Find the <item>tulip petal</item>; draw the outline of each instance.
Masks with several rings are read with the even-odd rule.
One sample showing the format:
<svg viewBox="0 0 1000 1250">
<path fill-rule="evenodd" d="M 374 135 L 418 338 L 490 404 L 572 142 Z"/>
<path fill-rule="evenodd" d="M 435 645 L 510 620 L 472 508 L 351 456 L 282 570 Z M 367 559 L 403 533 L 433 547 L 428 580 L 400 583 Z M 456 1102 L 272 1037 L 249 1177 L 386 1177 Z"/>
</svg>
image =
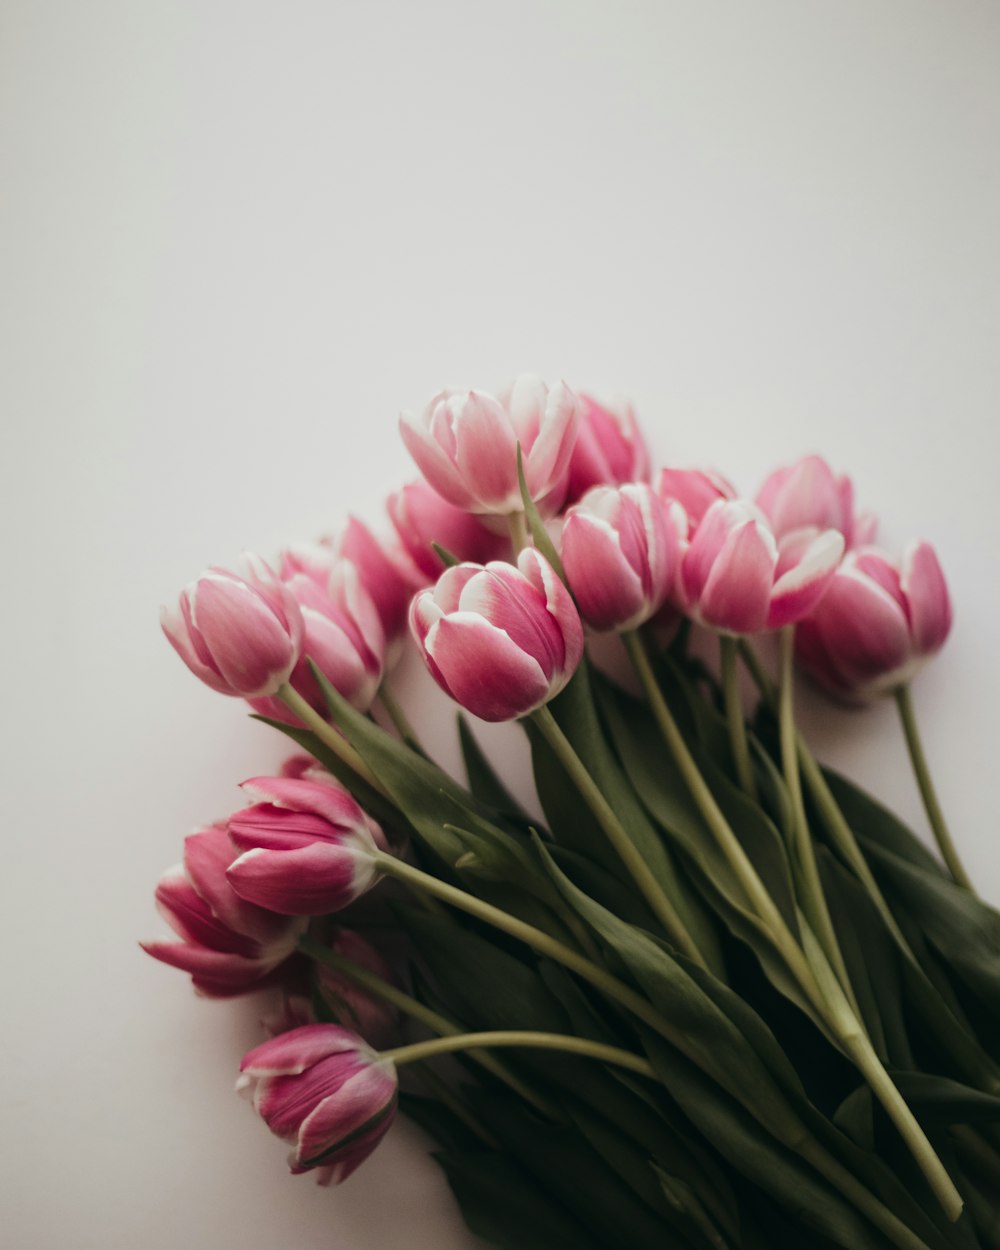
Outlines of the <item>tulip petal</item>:
<svg viewBox="0 0 1000 1250">
<path fill-rule="evenodd" d="M 354 843 L 315 842 L 299 849 L 274 851 L 260 848 L 250 849 L 234 861 L 227 873 L 230 883 L 239 895 L 251 902 L 283 915 L 303 916 L 323 914 L 341 909 L 365 892 L 378 879 L 373 858 Z"/>
<path fill-rule="evenodd" d="M 498 721 L 514 719 L 539 706 L 548 697 L 549 683 L 537 660 L 520 649 L 510 636 L 474 613 L 456 612 L 436 623 L 426 636 L 425 650 L 440 675 L 439 679 L 453 699 L 483 720 Z"/>
<path fill-rule="evenodd" d="M 849 690 L 863 692 L 874 682 L 879 682 L 906 666 L 910 658 L 910 642 L 908 625 L 904 612 L 891 594 L 856 568 L 844 565 L 833 578 L 813 618 L 819 639 L 832 659 L 831 666 L 842 675 L 842 684 Z"/>
<path fill-rule="evenodd" d="M 561 555 L 564 567 L 581 614 L 591 628 L 600 631 L 629 627 L 635 618 L 641 618 L 647 605 L 640 576 L 623 554 L 619 535 L 611 525 L 597 516 L 570 513 L 562 533 Z"/>
<path fill-rule="evenodd" d="M 247 697 L 271 694 L 286 680 L 297 658 L 288 631 L 263 599 L 245 582 L 208 572 L 199 580 L 192 605 L 194 623 L 209 649 L 221 675 L 230 687 Z"/>
<path fill-rule="evenodd" d="M 902 564 L 901 587 L 906 599 L 914 648 L 919 655 L 928 656 L 937 651 L 947 638 L 952 622 L 952 608 L 945 578 L 934 549 L 927 543 L 917 543 L 910 546 L 904 554 Z"/>
<path fill-rule="evenodd" d="M 748 520 L 729 532 L 711 568 L 697 604 L 697 615 L 704 624 L 724 632 L 734 634 L 751 634 L 766 627 L 776 555 L 773 537 L 756 520 Z M 687 560 L 696 555 L 697 535 L 687 555 Z"/>
<path fill-rule="evenodd" d="M 362 1040 L 349 1030 L 327 1024 L 314 1024 L 303 1026 L 263 1042 L 245 1055 L 240 1064 L 240 1071 L 259 1077 L 296 1075 L 331 1055 L 358 1051 Z"/>
<path fill-rule="evenodd" d="M 794 565 L 779 577 L 772 590 L 768 622 L 769 628 L 780 628 L 799 620 L 808 615 L 820 601 L 842 558 L 845 544 L 843 534 L 830 528 L 813 539 Z"/>
<path fill-rule="evenodd" d="M 298 1166 L 309 1167 L 338 1163 L 337 1184 L 347 1177 L 372 1151 L 390 1127 L 396 1110 L 397 1083 L 392 1062 L 376 1061 L 357 1069 L 334 1094 L 320 1101 L 302 1122 L 299 1129 L 295 1158 Z"/>
</svg>

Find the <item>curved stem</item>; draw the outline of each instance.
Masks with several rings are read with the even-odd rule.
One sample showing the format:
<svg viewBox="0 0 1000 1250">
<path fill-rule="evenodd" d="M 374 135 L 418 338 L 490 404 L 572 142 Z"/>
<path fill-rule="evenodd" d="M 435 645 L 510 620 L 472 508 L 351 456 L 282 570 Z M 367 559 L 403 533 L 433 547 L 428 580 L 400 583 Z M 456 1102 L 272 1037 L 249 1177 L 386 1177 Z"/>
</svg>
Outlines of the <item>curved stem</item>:
<svg viewBox="0 0 1000 1250">
<path fill-rule="evenodd" d="M 542 733 L 594 815 L 654 915 L 658 919 L 670 941 L 691 960 L 707 971 L 705 959 L 687 930 L 679 914 L 659 884 L 643 857 L 548 708 L 543 706 L 531 714 L 531 719 Z"/>
<path fill-rule="evenodd" d="M 515 564 L 521 551 L 529 545 L 528 529 L 524 511 L 517 511 L 510 514 L 506 517 L 512 546 L 513 557 Z"/>
<path fill-rule="evenodd" d="M 426 754 L 423 749 L 418 736 L 401 705 L 396 698 L 391 689 L 387 680 L 383 680 L 378 693 L 378 698 L 390 720 L 404 743 L 420 754 Z"/>
<path fill-rule="evenodd" d="M 517 1047 L 554 1050 L 594 1059 L 625 1068 L 654 1080 L 658 1080 L 655 1069 L 645 1058 L 612 1046 L 575 1036 L 531 1031 L 487 1031 L 433 1039 L 381 1052 L 381 1058 L 390 1060 L 398 1065 L 434 1057 L 441 1054 L 468 1049 L 488 1047 Z"/>
<path fill-rule="evenodd" d="M 912 766 L 928 818 L 943 859 L 955 882 L 973 893 L 973 886 L 962 864 L 943 814 L 927 763 L 918 729 L 909 685 L 902 685 L 894 693 Z"/>
<path fill-rule="evenodd" d="M 299 940 L 299 948 L 306 956 L 344 975 L 361 987 L 423 1024 L 440 1036 L 459 1036 L 463 1029 L 391 983 L 308 937 Z M 538 1110 L 556 1120 L 563 1117 L 490 1054 L 474 1052 L 470 1056 L 507 1085 Z"/>
<path fill-rule="evenodd" d="M 305 724 L 321 741 L 365 782 L 385 797 L 386 792 L 360 756 L 341 733 L 320 716 L 301 695 L 286 682 L 277 692 L 277 696 L 301 722 Z"/>
<path fill-rule="evenodd" d="M 803 799 L 797 747 L 797 735 L 794 717 L 794 624 L 780 630 L 779 736 L 783 772 L 792 807 L 793 843 L 801 875 L 802 903 L 806 916 L 842 986 L 857 1019 L 861 1020 L 860 1012 L 824 894 Z"/>
<path fill-rule="evenodd" d="M 727 635 L 720 635 L 719 640 L 724 699 L 731 751 L 739 783 L 744 792 L 754 801 L 758 800 L 757 788 L 751 763 L 737 673 L 737 644 L 735 639 Z"/>
</svg>

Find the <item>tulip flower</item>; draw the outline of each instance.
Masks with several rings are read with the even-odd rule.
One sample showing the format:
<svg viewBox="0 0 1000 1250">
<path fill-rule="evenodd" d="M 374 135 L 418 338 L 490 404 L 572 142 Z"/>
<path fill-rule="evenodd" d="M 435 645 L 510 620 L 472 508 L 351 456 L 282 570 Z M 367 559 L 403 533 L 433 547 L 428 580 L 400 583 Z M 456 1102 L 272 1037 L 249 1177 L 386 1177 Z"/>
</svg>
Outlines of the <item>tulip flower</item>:
<svg viewBox="0 0 1000 1250">
<path fill-rule="evenodd" d="M 485 566 L 465 564 L 446 570 L 434 587 L 418 595 L 411 608 L 411 628 L 432 676 L 448 694 L 473 714 L 489 722 L 519 718 L 545 703 L 562 689 L 579 664 L 584 647 L 580 618 L 565 587 L 546 560 L 530 547 L 520 553 L 517 568 L 496 561 Z"/>
<path fill-rule="evenodd" d="M 745 501 L 719 499 L 709 507 L 682 557 L 679 584 L 679 606 L 696 621 L 724 634 L 741 635 L 779 628 L 800 620 L 816 606 L 833 576 L 843 553 L 844 539 L 835 529 L 817 533 L 801 529 L 777 541 L 761 511 Z"/>
<path fill-rule="evenodd" d="M 435 542 L 460 560 L 481 563 L 502 557 L 510 549 L 506 539 L 487 529 L 477 517 L 447 502 L 426 481 L 418 480 L 407 485 L 388 497 L 387 510 L 400 542 L 413 563 L 423 576 L 425 583 L 435 580 L 446 566 L 432 546 Z"/>
<path fill-rule="evenodd" d="M 228 822 L 229 835 L 240 854 L 227 871 L 228 880 L 242 899 L 283 915 L 307 916 L 337 911 L 357 898 L 378 881 L 377 857 L 387 847 L 383 833 L 338 783 L 314 778 L 258 777 L 242 784 L 246 794 L 261 801 L 233 815 Z"/>
<path fill-rule="evenodd" d="M 383 672 L 385 644 L 381 621 L 374 603 L 362 585 L 357 571 L 351 563 L 333 558 L 330 570 L 323 577 L 318 568 L 311 572 L 295 572 L 286 577 L 285 584 L 299 606 L 303 623 L 303 636 L 300 658 L 289 677 L 289 683 L 316 711 L 325 712 L 326 705 L 322 692 L 309 664 L 311 659 L 343 697 L 360 710 L 367 710 L 378 692 Z M 283 721 L 294 719 L 279 698 L 249 700 L 258 713 Z M 286 556 L 282 567 L 293 567 L 294 557 Z"/>
<path fill-rule="evenodd" d="M 796 629 L 796 654 L 801 667 L 821 685 L 848 701 L 867 701 L 906 685 L 923 664 L 941 648 L 951 628 L 952 610 L 945 579 L 933 548 L 928 543 L 913 543 L 898 564 L 873 547 L 849 552 L 817 607 Z"/>
<path fill-rule="evenodd" d="M 600 485 L 616 486 L 629 482 L 648 481 L 651 469 L 650 454 L 630 404 L 613 409 L 600 404 L 586 395 L 581 395 L 579 427 L 570 462 L 566 499 L 575 503 L 592 487 Z"/>
<path fill-rule="evenodd" d="M 349 517 L 345 527 L 332 543 L 335 556 L 350 561 L 356 568 L 362 585 L 376 607 L 388 646 L 387 667 L 398 657 L 399 643 L 406 633 L 409 607 L 414 593 L 428 583 L 430 576 L 425 576 L 397 543 L 383 542 L 362 522 L 354 517 Z"/>
<path fill-rule="evenodd" d="M 679 502 L 684 509 L 688 523 L 689 536 L 699 524 L 710 507 L 719 500 L 735 500 L 737 491 L 726 478 L 712 470 L 668 468 L 661 469 L 657 484 L 658 493 L 665 502 Z"/>
<path fill-rule="evenodd" d="M 775 470 L 765 481 L 756 498 L 756 503 L 768 518 L 775 535 L 780 539 L 798 529 L 811 528 L 815 531 L 834 529 L 842 533 L 847 549 L 870 543 L 874 537 L 877 522 L 871 514 L 855 515 L 854 490 L 850 478 L 845 475 L 837 477 L 824 459 L 817 455 L 808 455 L 792 465 Z"/>
<path fill-rule="evenodd" d="M 391 1126 L 397 1106 L 398 1082 L 392 1059 L 383 1059 L 361 1038 L 338 1025 L 312 1024 L 278 1035 L 250 1051 L 241 1062 L 237 1090 L 251 1099 L 253 1107 L 274 1134 L 294 1147 L 288 1163 L 295 1174 L 317 1169 L 321 1183 L 341 1183 L 372 1153 Z"/>
<path fill-rule="evenodd" d="M 596 631 L 623 630 L 636 628 L 656 613 L 673 589 L 679 558 L 679 527 L 687 528 L 683 509 L 675 504 L 671 510 L 645 482 L 616 487 L 596 486 L 567 512 L 561 539 L 561 557 L 569 584 L 584 622 Z"/>
<path fill-rule="evenodd" d="M 292 593 L 260 558 L 248 555 L 239 563 L 239 574 L 213 567 L 183 590 L 177 611 L 161 610 L 161 625 L 169 641 L 193 673 L 213 689 L 224 694 L 247 698 L 266 697 L 274 694 L 288 678 L 300 657 L 303 632 L 302 614 Z"/>
<path fill-rule="evenodd" d="M 316 965 L 317 979 L 325 1000 L 338 1022 L 355 1031 L 375 1046 L 387 1045 L 396 1038 L 399 1027 L 399 1012 L 396 1007 L 368 992 L 347 974 L 319 961 Z M 337 928 L 329 944 L 329 950 L 390 984 L 396 984 L 396 978 L 391 968 L 377 950 L 359 934 L 349 928 Z"/>
<path fill-rule="evenodd" d="M 434 397 L 421 414 L 403 414 L 399 424 L 404 443 L 429 484 L 447 501 L 466 512 L 506 517 L 523 509 L 517 473 L 517 445 L 521 446 L 527 488 L 542 513 L 556 512 L 563 496 L 579 418 L 579 401 L 562 381 L 549 388 L 540 379 L 525 374 L 498 398 L 476 391 L 443 391 Z"/>
<path fill-rule="evenodd" d="M 185 839 L 184 862 L 162 876 L 155 893 L 158 910 L 181 940 L 144 942 L 141 947 L 154 958 L 190 973 L 196 991 L 210 997 L 226 997 L 256 989 L 292 955 L 305 921 L 282 917 L 246 901 L 234 892 L 225 873 L 236 856 L 224 823 L 194 833 Z"/>
</svg>

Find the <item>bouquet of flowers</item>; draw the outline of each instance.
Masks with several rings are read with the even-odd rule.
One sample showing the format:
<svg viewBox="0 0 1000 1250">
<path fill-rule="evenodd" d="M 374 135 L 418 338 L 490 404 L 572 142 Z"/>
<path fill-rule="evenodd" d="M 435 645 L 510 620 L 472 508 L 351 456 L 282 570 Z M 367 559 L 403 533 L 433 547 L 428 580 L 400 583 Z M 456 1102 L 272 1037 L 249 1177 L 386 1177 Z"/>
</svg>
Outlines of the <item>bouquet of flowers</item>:
<svg viewBox="0 0 1000 1250">
<path fill-rule="evenodd" d="M 271 1131 L 292 1144 L 291 1169 L 343 1182 L 378 1145 L 401 1108 L 438 1142 L 437 1158 L 472 1230 L 507 1250 L 825 1247 L 916 1250 L 1000 1247 L 1000 917 L 976 896 L 949 835 L 920 745 L 909 692 L 912 676 L 943 645 L 952 621 L 948 591 L 933 548 L 916 542 L 898 560 L 874 546 L 875 521 L 856 512 L 851 483 L 814 455 L 771 474 L 751 503 L 715 472 L 663 468 L 656 477 L 634 415 L 526 376 L 502 394 L 444 391 L 399 427 L 423 477 L 388 498 L 389 539 L 351 518 L 336 538 L 203 574 L 162 617 L 166 636 L 190 669 L 217 692 L 241 698 L 297 748 L 278 775 L 243 782 L 247 807 L 185 839 L 183 865 L 162 877 L 155 898 L 177 938 L 144 945 L 153 957 L 190 973 L 198 992 L 220 998 L 278 986 L 283 1007 L 263 1023 L 268 1036 L 242 1060 L 239 1084 Z M 818 763 L 793 719 L 795 668 L 844 703 L 894 698 L 942 861 L 874 799 Z M 416 647 L 437 684 L 458 704 L 465 777 L 445 773 L 392 694 L 390 674 L 404 646 Z M 499 775 L 465 714 L 485 722 L 518 721 L 530 740 L 535 795 Z"/>
</svg>

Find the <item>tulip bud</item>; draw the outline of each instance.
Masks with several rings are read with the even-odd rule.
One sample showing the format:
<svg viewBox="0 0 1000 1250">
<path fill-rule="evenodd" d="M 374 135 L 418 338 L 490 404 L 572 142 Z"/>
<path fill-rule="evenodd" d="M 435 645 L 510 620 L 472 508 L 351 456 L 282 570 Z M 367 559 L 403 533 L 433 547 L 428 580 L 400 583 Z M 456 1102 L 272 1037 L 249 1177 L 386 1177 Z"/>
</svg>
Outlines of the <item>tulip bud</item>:
<svg viewBox="0 0 1000 1250">
<path fill-rule="evenodd" d="M 435 396 L 420 415 L 404 413 L 399 421 L 403 441 L 429 484 L 447 501 L 466 512 L 491 515 L 508 515 L 523 510 L 517 472 L 517 447 L 520 443 L 527 487 L 541 512 L 556 512 L 562 498 L 578 423 L 579 405 L 576 396 L 561 382 L 550 388 L 532 375 L 523 375 L 499 399 L 477 391 L 444 391 Z"/>
<path fill-rule="evenodd" d="M 250 1097 L 254 1108 L 274 1134 L 294 1147 L 288 1163 L 295 1174 L 318 1168 L 320 1183 L 341 1183 L 373 1152 L 392 1124 L 397 1105 L 398 1085 L 395 1066 L 348 1030 L 332 1024 L 312 1024 L 289 1031 L 266 1041 L 247 1054 L 241 1064 L 237 1090 Z"/>
<path fill-rule="evenodd" d="M 576 502 L 592 487 L 600 485 L 616 486 L 629 482 L 648 481 L 651 469 L 650 454 L 631 405 L 626 404 L 617 409 L 604 406 L 585 395 L 581 395 L 579 427 L 570 462 L 567 495 L 568 502 Z"/>
<path fill-rule="evenodd" d="M 434 549 L 435 542 L 460 560 L 478 563 L 500 558 L 510 550 L 507 536 L 497 535 L 486 528 L 477 517 L 448 503 L 426 482 L 421 480 L 410 483 L 388 497 L 387 510 L 402 546 L 427 583 L 436 579 L 446 565 Z"/>
<path fill-rule="evenodd" d="M 397 1008 L 367 991 L 348 975 L 320 961 L 316 966 L 317 979 L 327 1005 L 338 1022 L 356 1032 L 373 1046 L 387 1046 L 397 1037 L 399 1026 L 399 1012 Z M 396 984 L 396 978 L 391 968 L 375 947 L 350 928 L 337 928 L 329 944 L 331 951 L 391 984 Z"/>
<path fill-rule="evenodd" d="M 324 914 L 344 908 L 378 881 L 376 858 L 387 847 L 382 830 L 334 780 L 258 777 L 242 784 L 248 796 L 262 800 L 229 818 L 229 835 L 240 854 L 227 871 L 228 880 L 240 897 L 279 914 L 301 916 Z"/>
<path fill-rule="evenodd" d="M 856 515 L 854 508 L 854 489 L 850 478 L 845 475 L 836 477 L 827 462 L 818 455 L 809 455 L 790 466 L 777 469 L 766 479 L 757 495 L 756 503 L 769 519 L 773 531 L 779 539 L 798 529 L 809 528 L 815 531 L 834 529 L 842 534 L 848 549 L 871 542 L 875 535 L 876 521 L 870 514 Z"/>
<path fill-rule="evenodd" d="M 361 584 L 373 602 L 379 615 L 388 646 L 387 667 L 397 658 L 399 641 L 406 635 L 409 606 L 415 592 L 427 584 L 428 578 L 416 567 L 403 550 L 390 543 L 381 542 L 364 523 L 350 516 L 346 525 L 333 544 L 335 555 L 352 563 L 357 570 Z"/>
<path fill-rule="evenodd" d="M 735 500 L 737 491 L 728 480 L 720 474 L 711 470 L 665 468 L 660 471 L 657 487 L 659 495 L 664 501 L 681 503 L 687 517 L 689 537 L 699 524 L 710 507 L 720 500 Z"/>
<path fill-rule="evenodd" d="M 195 990 L 209 997 L 226 997 L 256 989 L 293 954 L 305 921 L 282 917 L 247 902 L 234 892 L 225 875 L 235 856 L 225 824 L 217 824 L 185 838 L 184 863 L 166 873 L 158 884 L 155 896 L 159 912 L 182 940 L 141 943 L 144 950 L 156 959 L 191 973 Z"/>
<path fill-rule="evenodd" d="M 796 631 L 796 653 L 800 666 L 822 686 L 849 702 L 863 702 L 888 693 L 909 682 L 922 665 L 942 647 L 952 624 L 952 609 L 944 576 L 933 548 L 927 543 L 913 543 L 906 551 L 900 566 L 872 547 L 848 553 L 819 604 Z"/>
<path fill-rule="evenodd" d="M 303 631 L 302 616 L 294 597 L 261 559 L 246 555 L 238 566 L 241 576 L 217 567 L 209 570 L 182 591 L 177 611 L 161 610 L 161 625 L 170 643 L 195 675 L 219 693 L 247 698 L 272 696 L 288 678 L 300 656 Z"/>
<path fill-rule="evenodd" d="M 418 595 L 411 608 L 411 627 L 430 672 L 446 693 L 475 715 L 490 722 L 520 718 L 549 700 L 563 688 L 579 664 L 583 649 L 582 626 L 570 596 L 550 565 L 532 548 L 522 551 L 516 568 L 498 561 L 484 566 L 465 564 L 446 570 L 434 587 Z"/>
<path fill-rule="evenodd" d="M 738 635 L 779 628 L 802 619 L 816 606 L 830 582 L 843 554 L 844 539 L 837 531 L 814 532 L 798 530 L 777 541 L 763 514 L 753 505 L 740 500 L 719 500 L 709 507 L 682 557 L 679 584 L 680 607 L 692 618 L 719 632 Z"/>
<path fill-rule="evenodd" d="M 679 557 L 679 527 L 686 529 L 686 519 L 682 508 L 673 504 L 673 513 L 647 483 L 633 483 L 620 487 L 596 486 L 568 511 L 562 531 L 561 556 L 568 581 L 583 620 L 596 631 L 634 629 L 654 615 L 673 590 Z"/>
</svg>

